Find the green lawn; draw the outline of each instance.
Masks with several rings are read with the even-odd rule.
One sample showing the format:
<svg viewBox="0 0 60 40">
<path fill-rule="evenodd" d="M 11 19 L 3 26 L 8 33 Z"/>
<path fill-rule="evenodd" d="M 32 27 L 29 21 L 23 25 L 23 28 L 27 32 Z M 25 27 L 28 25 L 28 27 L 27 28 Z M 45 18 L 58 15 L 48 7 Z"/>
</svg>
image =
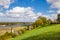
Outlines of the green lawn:
<svg viewBox="0 0 60 40">
<path fill-rule="evenodd" d="M 55 25 L 44 27 L 39 28 L 39 27 L 33 30 L 29 31 L 28 31 L 25 33 L 15 38 L 10 39 L 13 40 L 60 40 L 60 23 L 59 25 Z"/>
</svg>

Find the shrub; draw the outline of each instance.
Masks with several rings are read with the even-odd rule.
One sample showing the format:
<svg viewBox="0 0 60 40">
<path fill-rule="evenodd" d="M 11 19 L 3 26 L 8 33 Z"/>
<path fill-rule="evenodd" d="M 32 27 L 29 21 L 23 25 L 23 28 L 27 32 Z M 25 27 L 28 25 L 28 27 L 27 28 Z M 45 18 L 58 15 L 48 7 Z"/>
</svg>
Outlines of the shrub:
<svg viewBox="0 0 60 40">
<path fill-rule="evenodd" d="M 16 34 L 6 32 L 5 34 L 0 36 L 0 40 L 5 40 L 9 38 L 13 38 L 17 36 L 18 35 L 14 35 Z"/>
<path fill-rule="evenodd" d="M 23 33 L 25 33 L 26 30 L 25 29 L 21 29 L 19 30 Z"/>
</svg>

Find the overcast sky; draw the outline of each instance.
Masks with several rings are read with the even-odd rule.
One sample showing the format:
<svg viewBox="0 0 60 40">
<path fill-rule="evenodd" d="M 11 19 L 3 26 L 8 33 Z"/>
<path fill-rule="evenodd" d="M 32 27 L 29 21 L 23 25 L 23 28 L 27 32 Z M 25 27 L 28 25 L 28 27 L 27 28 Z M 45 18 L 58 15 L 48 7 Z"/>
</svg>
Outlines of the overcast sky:
<svg viewBox="0 0 60 40">
<path fill-rule="evenodd" d="M 60 13 L 60 0 L 0 0 L 0 22 L 32 22 L 36 20 L 38 16 L 43 16 L 47 18 L 48 19 L 52 19 L 53 20 L 57 18 L 57 14 Z"/>
</svg>

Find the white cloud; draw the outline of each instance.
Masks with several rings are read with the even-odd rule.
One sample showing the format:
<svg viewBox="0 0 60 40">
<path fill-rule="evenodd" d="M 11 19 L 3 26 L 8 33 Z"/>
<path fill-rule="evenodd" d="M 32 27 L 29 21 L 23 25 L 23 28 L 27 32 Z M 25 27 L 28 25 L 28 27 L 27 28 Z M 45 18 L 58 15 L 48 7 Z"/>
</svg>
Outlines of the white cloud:
<svg viewBox="0 0 60 40">
<path fill-rule="evenodd" d="M 51 14 L 51 18 L 52 20 L 56 20 L 57 18 L 57 14 Z"/>
<path fill-rule="evenodd" d="M 0 12 L 0 17 L 3 16 L 1 17 L 6 16 L 4 14 Z"/>
<path fill-rule="evenodd" d="M 57 14 L 60 13 L 60 0 L 47 0 L 47 2 L 51 4 L 50 8 L 53 8 L 51 9 L 56 8 L 59 10 L 57 10 Z"/>
<path fill-rule="evenodd" d="M 39 12 L 38 11 L 37 16 L 41 16 L 42 14 L 43 13 Z"/>
<path fill-rule="evenodd" d="M 53 8 L 57 8 L 60 9 L 60 0 L 48 0 L 46 1 L 52 5 L 49 7 Z"/>
<path fill-rule="evenodd" d="M 60 14 L 60 10 L 58 10 L 57 13 Z"/>
<path fill-rule="evenodd" d="M 47 11 L 50 13 L 51 13 L 55 12 L 52 10 Z"/>
<path fill-rule="evenodd" d="M 5 8 L 9 8 L 9 5 L 15 1 L 13 0 L 0 0 L 0 6 L 3 6 Z"/>
<path fill-rule="evenodd" d="M 54 14 L 51 14 L 51 19 L 57 19 L 57 14 L 60 14 L 60 0 L 47 0 L 47 2 L 51 4 L 50 8 L 53 8 L 51 9 L 56 8 L 58 10 L 56 12 L 58 13 Z M 50 10 L 50 12 L 51 12 L 51 11 Z"/>
<path fill-rule="evenodd" d="M 7 15 L 12 16 L 10 17 L 14 16 L 12 17 L 17 17 L 18 16 L 19 17 L 28 15 L 29 16 L 33 16 L 34 14 L 33 9 L 30 7 L 25 8 L 23 7 L 16 7 L 11 10 L 7 11 Z"/>
<path fill-rule="evenodd" d="M 57 14 L 52 14 L 50 15 L 43 15 L 41 16 L 48 18 L 46 19 L 51 19 L 53 21 L 57 19 Z"/>
<path fill-rule="evenodd" d="M 11 18 L 7 18 L 9 19 L 13 18 L 14 19 L 11 19 L 15 21 L 15 19 L 19 19 L 16 21 L 19 21 L 19 20 L 22 21 L 35 21 L 37 18 L 37 14 L 35 14 L 34 10 L 33 12 L 34 9 L 30 7 L 25 7 L 27 8 L 23 7 L 16 7 L 12 9 L 7 11 L 6 14 L 6 15 Z M 41 13 L 40 12 L 40 14 L 41 14 Z"/>
<path fill-rule="evenodd" d="M 5 21 L 5 22 L 8 21 L 8 22 L 32 22 L 36 20 L 38 16 L 43 16 L 46 17 L 47 19 L 55 19 L 55 16 L 54 16 L 55 14 L 52 14 L 52 15 L 44 15 L 41 12 L 38 12 L 36 13 L 34 12 L 34 9 L 30 7 L 16 7 L 10 10 L 6 11 L 6 14 L 0 13 L 0 16 L 5 16 L 5 18 L 0 18 L 1 20 L 0 21 Z M 54 17 L 54 18 L 53 18 Z"/>
</svg>

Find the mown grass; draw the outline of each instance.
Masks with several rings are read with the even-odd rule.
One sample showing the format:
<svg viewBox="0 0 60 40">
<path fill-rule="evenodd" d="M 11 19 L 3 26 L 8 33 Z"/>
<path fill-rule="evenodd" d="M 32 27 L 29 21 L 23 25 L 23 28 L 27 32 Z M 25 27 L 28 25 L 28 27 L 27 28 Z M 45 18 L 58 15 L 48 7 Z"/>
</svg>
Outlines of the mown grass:
<svg viewBox="0 0 60 40">
<path fill-rule="evenodd" d="M 39 28 L 41 27 L 39 27 L 35 29 L 28 31 L 25 33 L 15 38 L 9 39 L 12 40 L 60 40 L 60 23 L 59 25 L 55 25 L 43 27 Z"/>
</svg>

